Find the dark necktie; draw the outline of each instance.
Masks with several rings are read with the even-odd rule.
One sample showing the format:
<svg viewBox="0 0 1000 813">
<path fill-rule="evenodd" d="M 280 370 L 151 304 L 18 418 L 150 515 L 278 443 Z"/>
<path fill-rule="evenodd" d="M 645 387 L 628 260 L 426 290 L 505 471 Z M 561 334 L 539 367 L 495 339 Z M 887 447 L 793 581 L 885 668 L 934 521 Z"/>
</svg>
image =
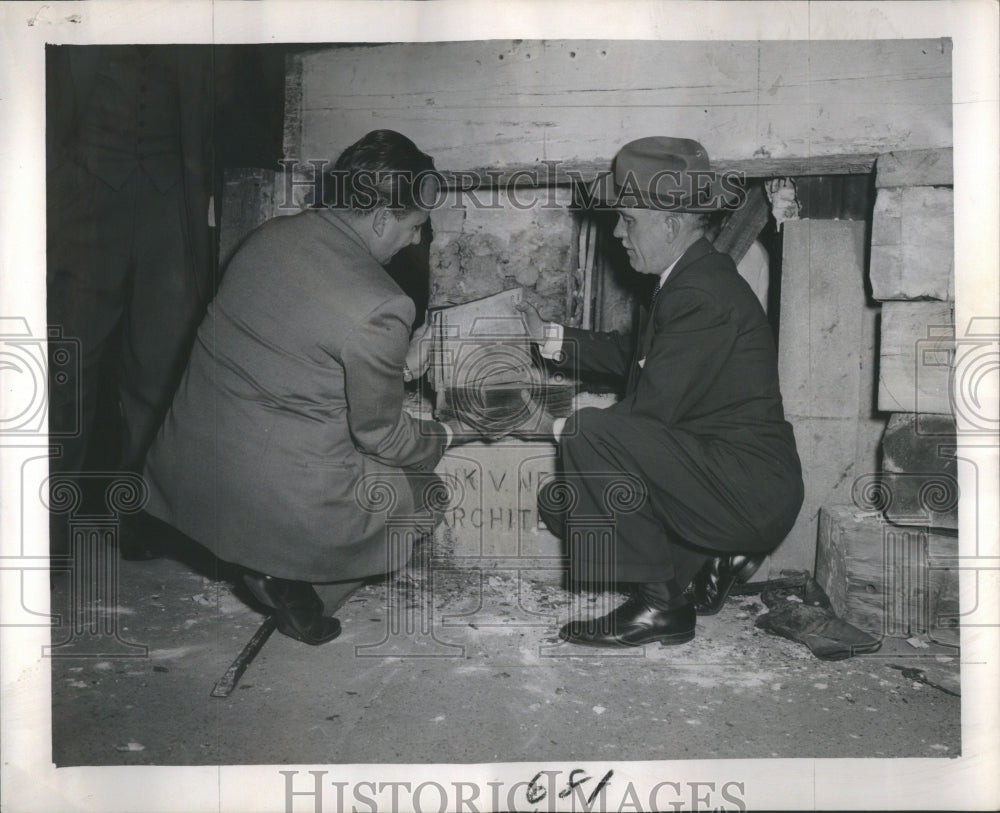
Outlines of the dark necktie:
<svg viewBox="0 0 1000 813">
<path fill-rule="evenodd" d="M 626 385 L 626 394 L 634 393 L 639 378 L 641 366 L 637 361 L 644 360 L 649 348 L 654 321 L 653 316 L 657 297 L 660 291 L 661 285 L 658 279 L 648 306 L 639 324 L 634 360 L 629 372 Z"/>
<path fill-rule="evenodd" d="M 661 283 L 658 279 L 649 303 L 648 310 L 643 323 L 640 335 L 640 349 L 644 356 L 648 346 L 650 337 L 653 329 L 655 309 L 658 295 L 661 289 Z"/>
</svg>

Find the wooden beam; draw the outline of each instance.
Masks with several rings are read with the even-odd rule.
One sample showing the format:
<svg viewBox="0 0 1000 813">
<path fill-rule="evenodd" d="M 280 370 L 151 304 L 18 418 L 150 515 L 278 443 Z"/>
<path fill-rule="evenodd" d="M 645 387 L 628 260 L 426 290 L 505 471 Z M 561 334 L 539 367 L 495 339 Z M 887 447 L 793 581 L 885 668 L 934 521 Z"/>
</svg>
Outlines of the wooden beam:
<svg viewBox="0 0 1000 813">
<path fill-rule="evenodd" d="M 220 268 L 224 268 L 235 251 L 251 231 L 278 213 L 274 199 L 277 172 L 258 168 L 225 169 L 222 196 L 219 235 L 219 254 Z"/>
<path fill-rule="evenodd" d="M 748 187 L 746 203 L 729 217 L 714 242 L 716 249 L 729 254 L 737 265 L 740 262 L 767 222 L 769 214 L 768 202 L 761 186 L 758 184 Z"/>
<path fill-rule="evenodd" d="M 302 105 L 303 83 L 303 58 L 301 54 L 292 53 L 287 56 L 285 62 L 285 107 L 283 127 L 283 151 L 285 156 L 301 156 L 301 141 L 303 133 L 303 112 Z"/>
<path fill-rule="evenodd" d="M 610 158 L 593 161 L 542 162 L 531 164 L 471 168 L 466 170 L 442 170 L 445 186 L 451 190 L 462 189 L 467 191 L 497 188 L 542 188 L 592 182 L 598 174 L 609 170 L 612 162 Z M 738 173 L 749 179 L 844 174 L 869 174 L 873 169 L 878 156 L 872 153 L 800 157 L 713 160 L 712 164 L 716 171 Z"/>
<path fill-rule="evenodd" d="M 713 161 L 713 165 L 724 171 L 741 172 L 748 178 L 792 177 L 814 175 L 859 174 L 867 174 L 872 171 L 877 155 L 870 153 L 859 153 L 798 157 L 737 159 Z"/>
</svg>

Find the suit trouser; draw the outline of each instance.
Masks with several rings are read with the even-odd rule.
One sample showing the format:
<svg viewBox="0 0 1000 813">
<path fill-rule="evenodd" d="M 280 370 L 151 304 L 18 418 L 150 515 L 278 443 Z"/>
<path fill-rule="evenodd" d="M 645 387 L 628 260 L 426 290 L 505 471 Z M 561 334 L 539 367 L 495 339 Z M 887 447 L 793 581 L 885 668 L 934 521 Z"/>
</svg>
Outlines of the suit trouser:
<svg viewBox="0 0 1000 813">
<path fill-rule="evenodd" d="M 48 322 L 62 329 L 63 336 L 80 341 L 80 378 L 71 386 L 51 389 L 50 425 L 56 434 L 72 430 L 78 408 L 80 416 L 77 431 L 62 438 L 62 455 L 52 461 L 53 472 L 79 472 L 83 467 L 95 419 L 101 361 L 120 326 L 119 396 L 123 427 L 120 463 L 126 470 L 137 471 L 167 409 L 185 363 L 206 302 L 210 269 L 194 257 L 181 176 L 167 191 L 160 191 L 141 169 L 135 169 L 122 186 L 116 190 L 80 166 L 65 163 L 50 180 L 48 218 Z"/>
<path fill-rule="evenodd" d="M 559 444 L 559 474 L 540 490 L 538 512 L 549 528 L 566 541 L 573 579 L 594 582 L 671 582 L 673 590 L 684 590 L 708 558 L 727 552 L 743 552 L 747 526 L 727 506 L 696 439 L 688 433 L 644 425 L 644 421 L 605 410 L 587 409 L 576 412 L 566 425 Z M 732 537 L 733 545 L 696 546 L 687 541 L 707 531 L 715 538 Z"/>
<path fill-rule="evenodd" d="M 444 519 L 443 511 L 448 501 L 448 490 L 441 478 L 432 471 L 419 471 L 404 469 L 407 484 L 412 491 L 415 503 L 418 507 L 415 513 L 427 516 L 427 520 L 424 524 L 425 532 L 436 526 Z M 324 614 L 330 616 L 357 590 L 364 585 L 365 579 L 330 582 L 313 583 L 314 588 L 324 604 Z M 407 563 L 391 562 L 387 561 L 386 572 L 391 571 L 394 565 L 401 566 Z M 424 573 L 426 579 L 430 574 Z"/>
</svg>

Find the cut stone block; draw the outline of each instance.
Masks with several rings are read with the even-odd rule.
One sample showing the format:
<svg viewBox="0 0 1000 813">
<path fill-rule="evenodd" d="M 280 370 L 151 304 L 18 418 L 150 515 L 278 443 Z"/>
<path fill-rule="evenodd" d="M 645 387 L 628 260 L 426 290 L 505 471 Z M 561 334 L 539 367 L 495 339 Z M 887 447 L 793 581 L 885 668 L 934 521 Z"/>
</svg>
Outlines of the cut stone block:
<svg viewBox="0 0 1000 813">
<path fill-rule="evenodd" d="M 958 552 L 957 536 L 924 528 L 902 527 L 889 523 L 879 515 L 842 505 L 824 507 L 820 513 L 820 531 L 816 565 L 816 579 L 830 597 L 834 610 L 849 623 L 874 634 L 902 638 L 927 634 L 932 640 L 952 645 L 958 644 L 959 591 L 957 570 L 947 567 L 955 562 Z"/>
<path fill-rule="evenodd" d="M 878 300 L 900 300 L 923 299 L 954 300 L 954 213 L 952 188 L 916 187 L 879 189 L 873 213 L 870 264 L 870 276 L 873 297 Z"/>
<path fill-rule="evenodd" d="M 890 418 L 883 441 L 883 483 L 887 500 L 884 512 L 889 520 L 896 524 L 958 529 L 958 499 L 957 462 L 955 454 L 957 441 L 955 421 L 949 416 L 924 415 L 920 419 L 914 414 L 894 414 Z"/>
<path fill-rule="evenodd" d="M 900 525 L 958 530 L 958 507 L 959 489 L 957 479 L 952 475 L 939 474 L 935 475 L 884 472 L 880 478 L 889 500 L 884 512 L 887 518 L 894 523 Z"/>
<path fill-rule="evenodd" d="M 885 302 L 882 308 L 878 403 L 878 410 L 886 412 L 896 412 L 950 414 L 952 410 L 949 388 L 949 379 L 954 357 L 954 307 L 952 303 L 927 301 L 923 302 Z"/>
<path fill-rule="evenodd" d="M 953 186 L 953 148 L 940 148 L 938 149 L 903 150 L 886 153 L 879 156 L 876 163 L 876 184 L 877 188 L 917 186 Z"/>
<path fill-rule="evenodd" d="M 955 476 L 956 465 L 953 451 L 956 445 L 956 424 L 954 418 L 944 415 L 929 415 L 919 418 L 915 415 L 902 413 L 890 415 L 882 445 L 883 453 L 883 467 L 884 471 L 914 473 L 944 473 Z"/>
<path fill-rule="evenodd" d="M 542 478 L 555 472 L 556 450 L 553 444 L 506 439 L 496 443 L 475 442 L 449 449 L 435 471 L 454 487 L 454 498 L 445 514 L 444 525 L 449 531 L 454 544 L 453 554 L 458 564 L 473 566 L 481 559 L 520 562 L 527 568 L 541 564 L 538 559 L 548 559 L 547 567 L 556 567 L 563 554 L 560 540 L 539 525 L 537 510 L 537 491 Z"/>
<path fill-rule="evenodd" d="M 803 220 L 784 223 L 779 350 L 779 373 L 786 417 L 793 426 L 803 470 L 805 499 L 794 527 L 771 558 L 771 572 L 783 569 L 811 570 L 815 562 L 818 513 L 822 505 L 849 502 L 854 479 L 878 471 L 878 451 L 885 423 L 874 411 L 877 307 L 866 298 L 864 280 L 864 222 Z"/>
<path fill-rule="evenodd" d="M 567 569 L 564 544 L 540 523 L 537 511 L 538 486 L 556 471 L 557 451 L 553 443 L 506 438 L 496 443 L 474 442 L 448 450 L 435 471 L 453 485 L 455 493 L 436 536 L 452 567 L 519 573 L 519 577 L 559 584 Z M 606 408 L 615 402 L 614 395 L 580 392 L 573 400 L 572 409 L 587 407 Z M 409 411 L 417 417 L 429 417 L 429 404 L 424 402 L 417 408 L 415 404 Z"/>
</svg>

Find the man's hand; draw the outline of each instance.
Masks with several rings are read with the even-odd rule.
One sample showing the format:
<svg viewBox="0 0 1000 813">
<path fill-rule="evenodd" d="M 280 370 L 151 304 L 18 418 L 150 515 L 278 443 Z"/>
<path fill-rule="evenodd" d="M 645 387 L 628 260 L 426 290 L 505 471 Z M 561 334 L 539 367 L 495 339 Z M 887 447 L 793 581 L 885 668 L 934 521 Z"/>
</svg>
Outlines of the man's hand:
<svg viewBox="0 0 1000 813">
<path fill-rule="evenodd" d="M 429 325 L 425 323 L 413 333 L 405 359 L 405 363 L 414 379 L 419 378 L 426 372 L 430 360 L 431 340 L 428 336 Z"/>
<path fill-rule="evenodd" d="M 449 428 L 451 435 L 451 440 L 448 448 L 453 448 L 456 446 L 485 439 L 485 435 L 470 423 L 466 423 L 456 416 L 441 422 Z"/>
<path fill-rule="evenodd" d="M 532 341 L 540 345 L 544 343 L 546 339 L 545 329 L 546 323 L 540 316 L 536 308 L 527 301 L 523 300 L 515 305 L 515 309 L 522 313 L 525 322 L 529 337 Z"/>
</svg>

